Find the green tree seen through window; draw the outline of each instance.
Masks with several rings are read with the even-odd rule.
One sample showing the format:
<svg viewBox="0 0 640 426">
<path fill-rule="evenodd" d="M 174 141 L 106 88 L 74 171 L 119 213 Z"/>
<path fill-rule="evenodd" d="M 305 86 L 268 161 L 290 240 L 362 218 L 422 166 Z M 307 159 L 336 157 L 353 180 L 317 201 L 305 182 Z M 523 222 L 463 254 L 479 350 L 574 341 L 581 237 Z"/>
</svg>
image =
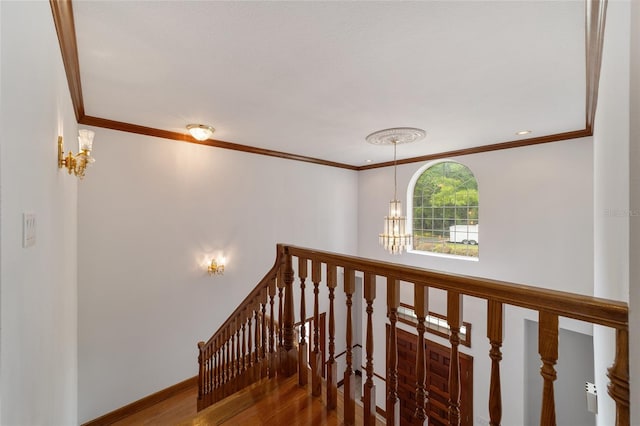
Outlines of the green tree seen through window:
<svg viewBox="0 0 640 426">
<path fill-rule="evenodd" d="M 413 248 L 416 250 L 476 257 L 479 252 L 478 226 L 479 214 L 479 202 L 477 182 L 471 170 L 462 164 L 449 161 L 436 164 L 427 169 L 420 175 L 415 184 L 413 194 Z"/>
</svg>

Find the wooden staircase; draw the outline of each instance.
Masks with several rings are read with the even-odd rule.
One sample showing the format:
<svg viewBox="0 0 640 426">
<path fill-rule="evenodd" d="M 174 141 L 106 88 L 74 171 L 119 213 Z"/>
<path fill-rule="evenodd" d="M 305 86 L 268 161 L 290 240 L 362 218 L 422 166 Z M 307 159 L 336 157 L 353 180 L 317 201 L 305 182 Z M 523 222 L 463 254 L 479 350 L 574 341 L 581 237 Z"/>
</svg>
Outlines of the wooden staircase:
<svg viewBox="0 0 640 426">
<path fill-rule="evenodd" d="M 278 377 L 264 380 L 254 384 L 232 395 L 199 412 L 197 416 L 178 425 L 183 426 L 242 425 L 255 426 L 261 425 L 314 426 L 335 426 L 344 425 L 342 404 L 338 404 L 338 410 L 327 410 L 325 398 L 313 398 L 307 386 L 300 387 L 296 376 L 288 378 Z M 356 405 L 356 424 L 363 424 L 362 407 Z M 385 424 L 378 418 L 376 424 L 380 426 Z"/>
<path fill-rule="evenodd" d="M 501 425 L 502 415 L 501 377 L 502 344 L 506 331 L 505 310 L 507 306 L 530 309 L 538 312 L 540 371 L 543 386 L 540 425 L 554 426 L 556 422 L 554 384 L 557 374 L 559 319 L 563 317 L 611 328 L 616 334 L 615 360 L 608 370 L 609 383 L 608 392 L 616 406 L 616 426 L 628 426 L 630 422 L 628 305 L 623 302 L 480 278 L 452 274 L 327 252 L 279 244 L 275 264 L 265 276 L 207 342 L 199 342 L 198 408 L 202 416 L 187 425 L 225 424 L 286 425 L 340 424 L 373 426 L 378 423 L 377 412 L 383 411 L 387 425 L 399 425 L 398 366 L 398 353 L 397 323 L 400 304 L 400 283 L 412 286 L 416 342 L 415 377 L 415 413 L 411 420 L 414 425 L 426 425 L 430 394 L 426 381 L 426 350 L 425 343 L 426 319 L 429 315 L 429 289 L 434 288 L 446 292 L 446 318 L 450 349 L 448 379 L 443 420 L 454 426 L 461 425 L 460 331 L 463 324 L 463 299 L 469 296 L 486 301 L 487 323 L 486 336 L 489 344 L 490 380 L 487 385 L 489 400 L 486 415 L 491 426 Z M 357 277 L 361 279 L 366 318 L 363 328 L 363 350 L 362 405 L 356 401 L 356 380 L 354 360 L 354 317 L 352 309 Z M 319 292 L 321 284 L 328 292 L 328 354 L 326 363 L 319 344 Z M 377 297 L 384 301 L 385 309 L 376 308 L 376 314 L 385 316 L 389 334 L 386 342 L 378 336 L 377 347 L 386 347 L 386 356 L 374 362 L 374 303 Z M 335 336 L 337 326 L 345 332 L 344 368 L 338 373 Z M 303 327 L 307 314 L 308 299 L 312 299 L 313 328 L 310 345 Z M 335 308 L 336 291 L 344 292 L 345 305 Z M 294 306 L 299 307 L 300 331 L 297 338 Z M 336 309 L 345 314 L 343 323 L 336 324 Z M 384 398 L 376 398 L 376 381 L 384 383 L 379 390 Z M 304 296 L 308 278 L 313 297 Z M 342 394 L 338 395 L 338 381 L 343 383 Z M 382 399 L 384 406 L 375 404 Z"/>
</svg>

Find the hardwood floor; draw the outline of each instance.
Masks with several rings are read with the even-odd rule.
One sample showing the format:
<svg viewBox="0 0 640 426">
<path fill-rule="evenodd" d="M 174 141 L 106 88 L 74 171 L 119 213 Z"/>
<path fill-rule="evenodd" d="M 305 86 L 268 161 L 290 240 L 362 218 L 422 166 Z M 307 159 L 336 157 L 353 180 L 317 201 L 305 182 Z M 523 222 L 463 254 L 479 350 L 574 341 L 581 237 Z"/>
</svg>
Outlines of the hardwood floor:
<svg viewBox="0 0 640 426">
<path fill-rule="evenodd" d="M 251 426 L 273 425 L 302 426 L 336 426 L 343 425 L 342 416 L 343 408 L 341 392 L 338 399 L 338 409 L 333 411 L 327 411 L 324 397 L 314 398 L 310 395 L 309 386 L 300 388 L 297 383 L 297 376 L 282 380 L 276 379 L 248 391 L 244 391 L 228 398 L 220 404 L 203 410 L 195 419 L 179 424 L 183 426 L 234 425 L 240 424 Z M 356 404 L 356 424 L 363 424 L 362 407 Z M 378 420 L 376 424 L 382 426 L 385 422 Z"/>
<path fill-rule="evenodd" d="M 300 388 L 297 383 L 297 376 L 287 379 L 272 379 L 252 386 L 227 398 L 223 401 L 198 413 L 196 409 L 197 388 L 188 389 L 154 406 L 134 414 L 113 424 L 117 426 L 150 425 L 159 426 L 177 425 L 188 426 L 233 425 L 239 424 L 253 426 L 265 425 L 310 426 L 338 426 L 343 424 L 342 417 L 343 408 L 341 393 L 339 394 L 337 411 L 327 412 L 324 398 L 312 398 L 308 388 Z M 356 424 L 362 424 L 362 408 L 356 405 Z M 381 426 L 385 423 L 378 418 L 377 425 Z"/>
<path fill-rule="evenodd" d="M 193 387 L 175 395 L 149 408 L 140 411 L 120 421 L 113 423 L 114 426 L 154 425 L 155 426 L 172 426 L 189 419 L 193 418 L 197 413 L 196 405 L 197 395 L 197 384 Z"/>
</svg>

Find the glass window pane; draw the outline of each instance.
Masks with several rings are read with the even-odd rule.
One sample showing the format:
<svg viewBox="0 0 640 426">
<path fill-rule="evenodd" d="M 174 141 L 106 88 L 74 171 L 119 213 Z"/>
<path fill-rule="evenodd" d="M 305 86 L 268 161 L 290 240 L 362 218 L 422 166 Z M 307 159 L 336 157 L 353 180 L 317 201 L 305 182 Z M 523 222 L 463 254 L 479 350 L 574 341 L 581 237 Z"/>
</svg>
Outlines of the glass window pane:
<svg viewBox="0 0 640 426">
<path fill-rule="evenodd" d="M 414 250 L 428 251 L 474 257 L 478 257 L 479 217 L 478 186 L 472 171 L 462 164 L 445 160 L 423 171 L 416 181 L 413 194 L 413 220 Z"/>
</svg>

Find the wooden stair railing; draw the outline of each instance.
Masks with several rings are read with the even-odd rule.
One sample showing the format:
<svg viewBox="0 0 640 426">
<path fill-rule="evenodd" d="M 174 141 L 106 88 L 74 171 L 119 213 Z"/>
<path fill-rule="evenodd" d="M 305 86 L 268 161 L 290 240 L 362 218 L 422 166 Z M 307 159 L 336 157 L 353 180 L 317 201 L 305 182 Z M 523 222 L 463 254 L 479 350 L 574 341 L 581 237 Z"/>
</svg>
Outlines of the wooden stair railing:
<svg viewBox="0 0 640 426">
<path fill-rule="evenodd" d="M 281 328 L 284 303 L 282 290 L 284 286 L 282 275 L 282 266 L 285 262 L 283 247 L 278 245 L 276 261 L 270 270 L 206 343 L 198 342 L 199 355 L 198 360 L 199 365 L 197 410 L 200 410 L 266 377 L 275 377 L 278 366 L 277 354 L 282 345 Z M 276 287 L 280 290 L 278 294 L 280 321 L 275 321 Z"/>
<path fill-rule="evenodd" d="M 558 358 L 558 326 L 560 316 L 616 329 L 616 355 L 608 374 L 610 380 L 609 393 L 616 405 L 616 426 L 628 426 L 630 422 L 628 323 L 628 305 L 622 302 L 498 281 L 459 275 L 286 245 L 278 244 L 275 265 L 207 343 L 199 342 L 199 377 L 198 410 L 264 377 L 272 377 L 278 374 L 288 377 L 299 371 L 298 385 L 305 386 L 311 373 L 311 395 L 320 397 L 322 354 L 317 344 L 318 291 L 324 266 L 329 296 L 328 354 L 326 382 L 326 403 L 329 410 L 337 408 L 337 374 L 335 355 L 335 290 L 338 285 L 338 267 L 343 271 L 343 288 L 346 298 L 346 367 L 344 373 L 344 425 L 354 424 L 355 385 L 352 361 L 353 331 L 352 307 L 356 276 L 362 277 L 366 316 L 365 344 L 366 374 L 363 393 L 365 425 L 375 425 L 375 386 L 373 382 L 374 361 L 373 304 L 380 287 L 386 291 L 389 338 L 387 343 L 386 424 L 399 426 L 397 328 L 400 282 L 412 284 L 414 291 L 417 342 L 424 342 L 425 319 L 429 311 L 429 288 L 440 289 L 447 293 L 447 320 L 450 330 L 450 359 L 448 407 L 448 424 L 460 426 L 460 395 L 459 346 L 463 312 L 463 295 L 487 300 L 487 337 L 490 345 L 489 356 L 491 363 L 488 412 L 491 426 L 500 425 L 502 416 L 500 369 L 501 349 L 505 332 L 504 309 L 506 305 L 535 310 L 539 315 L 539 348 L 543 389 L 540 424 L 544 426 L 555 425 L 554 383 L 556 376 L 555 365 Z M 304 292 L 308 263 L 311 262 L 311 278 L 314 288 L 314 347 L 309 360 L 305 333 L 300 332 L 300 342 L 294 342 L 294 257 L 296 258 L 300 288 L 299 298 L 301 319 L 306 317 Z M 418 424 L 427 424 L 426 406 L 429 400 L 429 390 L 425 384 L 426 362 L 424 344 L 417 344 L 416 369 L 416 419 Z M 274 311 L 277 287 L 278 311 Z M 250 330 L 253 317 L 253 346 Z M 247 326 L 247 335 L 242 331 Z"/>
</svg>

